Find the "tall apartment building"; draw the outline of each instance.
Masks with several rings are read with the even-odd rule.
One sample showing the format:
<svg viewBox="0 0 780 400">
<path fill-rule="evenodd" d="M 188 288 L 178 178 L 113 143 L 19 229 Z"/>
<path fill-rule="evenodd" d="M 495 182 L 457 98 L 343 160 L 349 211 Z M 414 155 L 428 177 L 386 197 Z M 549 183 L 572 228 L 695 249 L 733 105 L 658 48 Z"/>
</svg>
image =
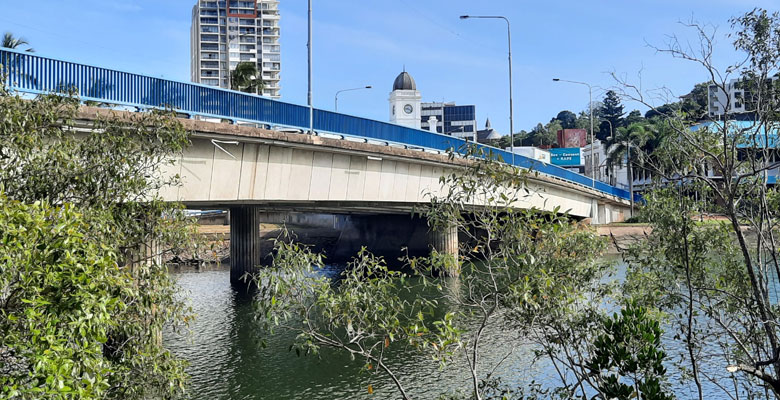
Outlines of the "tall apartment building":
<svg viewBox="0 0 780 400">
<path fill-rule="evenodd" d="M 192 10 L 191 43 L 191 78 L 193 82 L 230 89 L 230 73 L 241 62 L 250 62 L 256 64 L 259 76 L 264 82 L 262 95 L 276 98 L 280 97 L 281 62 L 278 0 L 229 0 L 225 1 L 199 0 Z"/>
</svg>

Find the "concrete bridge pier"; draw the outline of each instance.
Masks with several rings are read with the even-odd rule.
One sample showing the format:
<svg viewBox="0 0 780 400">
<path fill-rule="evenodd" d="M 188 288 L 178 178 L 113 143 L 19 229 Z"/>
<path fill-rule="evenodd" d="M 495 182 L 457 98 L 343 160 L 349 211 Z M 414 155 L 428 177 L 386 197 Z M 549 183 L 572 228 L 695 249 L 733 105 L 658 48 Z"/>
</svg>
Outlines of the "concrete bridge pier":
<svg viewBox="0 0 780 400">
<path fill-rule="evenodd" d="M 231 284 L 236 285 L 248 285 L 246 274 L 254 271 L 261 261 L 260 224 L 260 211 L 258 207 L 254 206 L 230 207 L 230 257 L 231 271 L 230 276 Z"/>
<path fill-rule="evenodd" d="M 456 224 L 451 224 L 443 228 L 437 229 L 430 228 L 429 233 L 429 245 L 438 252 L 446 257 L 444 261 L 445 265 L 445 274 L 448 276 L 458 276 L 460 272 L 459 257 L 459 249 L 458 230 Z"/>
</svg>

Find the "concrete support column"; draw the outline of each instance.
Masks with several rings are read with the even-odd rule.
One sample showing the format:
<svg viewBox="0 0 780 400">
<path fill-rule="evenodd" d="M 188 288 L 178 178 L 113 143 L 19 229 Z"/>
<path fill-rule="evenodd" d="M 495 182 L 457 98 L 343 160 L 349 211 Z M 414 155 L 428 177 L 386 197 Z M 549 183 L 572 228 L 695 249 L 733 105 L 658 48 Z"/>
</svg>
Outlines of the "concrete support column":
<svg viewBox="0 0 780 400">
<path fill-rule="evenodd" d="M 591 210 L 590 214 L 591 224 L 593 225 L 597 225 L 600 223 L 599 220 L 599 209 L 598 200 L 596 199 L 592 199 L 591 202 Z"/>
<path fill-rule="evenodd" d="M 445 273 L 449 276 L 458 276 L 460 271 L 460 267 L 458 259 L 459 254 L 458 249 L 459 244 L 458 239 L 458 230 L 456 224 L 452 224 L 444 228 L 429 231 L 429 242 L 432 248 L 445 257 Z"/>
<path fill-rule="evenodd" d="M 125 264 L 129 267 L 134 276 L 138 268 L 144 266 L 163 265 L 162 248 L 157 241 L 152 240 L 133 249 L 125 250 L 124 254 Z"/>
<path fill-rule="evenodd" d="M 251 272 L 261 263 L 260 240 L 259 224 L 260 223 L 258 207 L 252 206 L 244 206 L 230 208 L 230 252 L 231 274 L 230 273 L 231 284 L 246 284 L 247 282 L 243 279 L 247 273 Z"/>
</svg>

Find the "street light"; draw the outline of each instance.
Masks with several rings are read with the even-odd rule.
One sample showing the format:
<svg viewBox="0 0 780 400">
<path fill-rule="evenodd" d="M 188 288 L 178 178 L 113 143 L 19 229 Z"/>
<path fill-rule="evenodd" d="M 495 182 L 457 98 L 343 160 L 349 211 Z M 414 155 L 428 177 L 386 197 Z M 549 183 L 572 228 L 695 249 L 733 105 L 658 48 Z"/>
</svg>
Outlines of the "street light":
<svg viewBox="0 0 780 400">
<path fill-rule="evenodd" d="M 340 90 L 336 92 L 334 99 L 335 107 L 335 111 L 338 112 L 338 97 L 339 93 L 347 91 L 361 90 L 364 89 L 371 89 L 372 87 L 371 85 L 367 85 L 367 86 Z"/>
<path fill-rule="evenodd" d="M 592 186 L 595 190 L 595 168 L 594 147 L 595 143 L 594 134 L 593 105 L 592 96 L 592 88 L 593 88 L 590 84 L 583 82 L 566 80 L 558 78 L 553 78 L 553 81 L 558 82 L 564 82 L 583 85 L 587 86 L 589 90 L 589 105 L 591 132 L 590 156 L 591 160 L 591 168 Z"/>
<path fill-rule="evenodd" d="M 510 136 L 510 148 L 512 155 L 512 163 L 514 166 L 514 157 L 515 159 L 513 133 L 514 135 L 513 122 L 513 113 L 512 80 L 512 67 L 511 44 L 511 39 L 510 22 L 505 16 L 479 16 L 461 15 L 460 19 L 478 18 L 483 19 L 502 19 L 507 23 L 508 45 L 509 78 L 509 102 Z"/>
<path fill-rule="evenodd" d="M 312 0 L 308 0 L 308 39 L 307 43 L 308 59 L 308 97 L 309 119 L 309 134 L 314 134 L 313 125 L 313 106 L 312 97 L 313 99 L 312 90 L 312 79 L 313 75 L 312 70 L 312 6 Z"/>
</svg>

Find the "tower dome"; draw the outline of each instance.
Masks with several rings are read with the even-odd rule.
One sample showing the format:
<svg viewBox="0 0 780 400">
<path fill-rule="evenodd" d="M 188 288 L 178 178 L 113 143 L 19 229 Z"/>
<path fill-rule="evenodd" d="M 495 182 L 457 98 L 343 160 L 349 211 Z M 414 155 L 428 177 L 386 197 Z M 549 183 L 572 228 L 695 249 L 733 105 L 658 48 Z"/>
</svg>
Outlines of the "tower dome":
<svg viewBox="0 0 780 400">
<path fill-rule="evenodd" d="M 416 90 L 416 84 L 414 80 L 408 72 L 404 71 L 398 75 L 395 79 L 393 86 L 393 91 L 398 90 Z"/>
</svg>

